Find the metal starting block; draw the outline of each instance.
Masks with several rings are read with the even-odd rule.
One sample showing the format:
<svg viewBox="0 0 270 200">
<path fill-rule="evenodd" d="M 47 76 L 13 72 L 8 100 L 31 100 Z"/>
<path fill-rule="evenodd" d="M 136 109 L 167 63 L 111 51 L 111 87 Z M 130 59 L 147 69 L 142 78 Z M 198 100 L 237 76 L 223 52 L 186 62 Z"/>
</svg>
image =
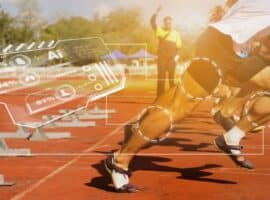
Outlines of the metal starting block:
<svg viewBox="0 0 270 200">
<path fill-rule="evenodd" d="M 42 125 L 40 126 L 39 127 L 37 123 L 26 123 L 21 122 L 22 125 L 17 127 L 19 128 L 17 130 L 15 133 L 9 132 L 5 132 L 7 133 L 1 132 L 0 135 L 0 139 L 21 139 L 38 140 L 57 139 L 64 139 L 71 138 L 71 133 L 69 132 L 48 132 L 48 133 L 44 131 L 44 127 Z M 32 132 L 27 127 L 29 126 L 35 126 L 38 128 L 33 129 Z"/>
<path fill-rule="evenodd" d="M 29 149 L 13 149 L 9 148 L 4 139 L 0 139 L 0 157 L 8 157 L 25 156 L 31 156 L 31 150 Z"/>
<path fill-rule="evenodd" d="M 48 125 L 51 127 L 91 127 L 96 126 L 96 122 L 92 121 L 81 121 L 81 118 L 75 114 L 71 114 L 73 115 L 67 115 L 64 117 L 62 117 L 62 115 L 44 115 L 43 118 L 45 120 L 49 120 L 53 121 Z M 64 115 L 70 113 L 69 109 L 68 111 L 67 109 L 66 112 L 62 112 Z M 54 118 L 59 118 L 59 120 L 55 121 L 52 119 L 56 119 Z M 64 111 L 63 109 L 62 111 Z"/>
<path fill-rule="evenodd" d="M 10 186 L 8 187 L 15 185 L 15 182 L 6 182 L 4 177 L 5 176 L 0 174 L 0 187 L 6 186 L 6 187 Z"/>
</svg>

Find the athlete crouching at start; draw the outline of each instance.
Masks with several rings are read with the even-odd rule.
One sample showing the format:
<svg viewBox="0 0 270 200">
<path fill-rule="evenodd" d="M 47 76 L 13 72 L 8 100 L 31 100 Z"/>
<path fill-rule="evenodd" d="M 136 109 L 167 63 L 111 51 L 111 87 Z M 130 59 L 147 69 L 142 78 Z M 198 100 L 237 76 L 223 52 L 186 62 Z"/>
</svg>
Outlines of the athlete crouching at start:
<svg viewBox="0 0 270 200">
<path fill-rule="evenodd" d="M 222 20 L 209 26 L 207 30 L 202 34 L 197 43 L 196 58 L 192 60 L 189 66 L 182 75 L 179 84 L 165 93 L 151 106 L 147 108 L 147 110 L 130 129 L 132 134 L 128 141 L 116 152 L 105 160 L 105 166 L 110 175 L 116 190 L 123 192 L 136 192 L 137 188 L 129 183 L 129 167 L 130 163 L 136 154 L 146 145 L 150 142 L 159 140 L 172 126 L 176 122 L 178 122 L 189 115 L 199 104 L 202 100 L 212 96 L 216 96 L 219 90 L 221 84 L 243 88 L 250 84 L 254 84 L 256 88 L 243 96 L 250 96 L 252 92 L 262 90 L 266 92 L 261 93 L 254 98 L 250 98 L 248 108 L 246 113 L 239 122 L 228 125 L 223 123 L 226 118 L 220 113 L 214 117 L 228 130 L 223 136 L 216 137 L 215 144 L 219 149 L 229 155 L 232 160 L 238 165 L 245 168 L 253 168 L 252 163 L 244 158 L 241 151 L 240 142 L 247 132 L 253 129 L 253 124 L 260 125 L 265 123 L 270 119 L 269 115 L 270 111 L 270 98 L 268 93 L 270 90 L 270 75 L 269 62 L 266 51 L 263 53 L 253 53 L 249 51 L 249 45 L 258 35 L 263 39 L 267 35 L 270 27 L 270 4 L 265 0 L 240 0 L 232 7 Z M 244 49 L 246 52 L 245 56 L 242 55 Z"/>
</svg>

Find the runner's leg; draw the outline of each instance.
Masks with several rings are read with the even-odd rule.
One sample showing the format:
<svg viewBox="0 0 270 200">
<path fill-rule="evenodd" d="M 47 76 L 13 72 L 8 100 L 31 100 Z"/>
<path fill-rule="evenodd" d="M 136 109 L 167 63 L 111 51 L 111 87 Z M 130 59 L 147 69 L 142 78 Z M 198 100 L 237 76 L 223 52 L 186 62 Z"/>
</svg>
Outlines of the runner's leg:
<svg viewBox="0 0 270 200">
<path fill-rule="evenodd" d="M 139 129 L 146 137 L 153 140 L 158 138 L 168 130 L 171 124 L 167 114 L 162 111 L 157 109 L 157 110 L 152 111 L 141 121 Z M 180 88 L 176 88 L 174 96 L 170 104 L 164 103 L 159 99 L 155 105 L 164 107 L 170 112 L 173 118 L 173 122 L 179 121 L 191 113 L 193 109 L 197 106 L 199 102 L 190 99 L 182 92 Z M 147 143 L 148 145 L 149 141 L 144 139 L 139 133 L 137 129 L 133 128 L 133 134 L 130 139 L 120 150 L 116 152 L 115 157 L 115 164 L 120 167 L 127 169 L 131 161 L 137 152 L 138 153 Z M 183 78 L 183 82 L 189 89 L 193 94 L 199 96 L 204 96 L 208 93 L 186 72 Z"/>
</svg>

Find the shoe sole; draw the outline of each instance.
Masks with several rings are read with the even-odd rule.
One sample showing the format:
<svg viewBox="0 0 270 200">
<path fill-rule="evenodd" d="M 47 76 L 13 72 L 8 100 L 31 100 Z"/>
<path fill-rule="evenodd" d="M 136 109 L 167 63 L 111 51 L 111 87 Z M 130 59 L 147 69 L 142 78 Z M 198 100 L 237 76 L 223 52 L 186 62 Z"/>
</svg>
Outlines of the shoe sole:
<svg viewBox="0 0 270 200">
<path fill-rule="evenodd" d="M 254 171 L 254 169 L 252 169 L 246 168 L 240 165 L 235 161 L 232 159 L 231 159 L 229 154 L 225 152 L 220 148 L 219 147 L 216 143 L 215 139 L 213 142 L 213 143 L 215 147 L 217 150 L 222 152 L 229 157 L 230 160 L 233 161 L 234 165 L 235 163 L 235 166 L 241 169 L 243 169 L 249 171 Z"/>
</svg>

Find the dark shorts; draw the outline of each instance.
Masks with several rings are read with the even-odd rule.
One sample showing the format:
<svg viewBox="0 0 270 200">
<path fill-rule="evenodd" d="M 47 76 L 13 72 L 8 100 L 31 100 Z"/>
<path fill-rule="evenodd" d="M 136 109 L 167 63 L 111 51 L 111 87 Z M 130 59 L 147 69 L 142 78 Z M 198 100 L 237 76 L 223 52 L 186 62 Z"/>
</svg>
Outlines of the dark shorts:
<svg viewBox="0 0 270 200">
<path fill-rule="evenodd" d="M 225 35 L 213 28 L 208 28 L 200 37 L 197 43 L 196 53 L 196 57 L 206 57 L 214 61 L 218 65 L 222 72 L 223 76 L 223 82 L 228 85 L 232 86 L 241 87 L 242 84 L 248 81 L 255 75 L 267 66 L 267 64 L 264 59 L 257 55 L 252 55 L 247 58 L 241 58 L 237 56 L 233 48 L 233 42 L 230 36 Z M 203 87 L 209 91 L 209 90 L 214 87 L 208 84 L 215 84 L 217 81 L 217 73 L 209 67 L 203 67 L 203 63 L 200 64 L 195 64 L 189 67 L 189 72 L 196 81 L 200 83 Z M 214 81 L 210 81 L 211 78 Z"/>
</svg>

